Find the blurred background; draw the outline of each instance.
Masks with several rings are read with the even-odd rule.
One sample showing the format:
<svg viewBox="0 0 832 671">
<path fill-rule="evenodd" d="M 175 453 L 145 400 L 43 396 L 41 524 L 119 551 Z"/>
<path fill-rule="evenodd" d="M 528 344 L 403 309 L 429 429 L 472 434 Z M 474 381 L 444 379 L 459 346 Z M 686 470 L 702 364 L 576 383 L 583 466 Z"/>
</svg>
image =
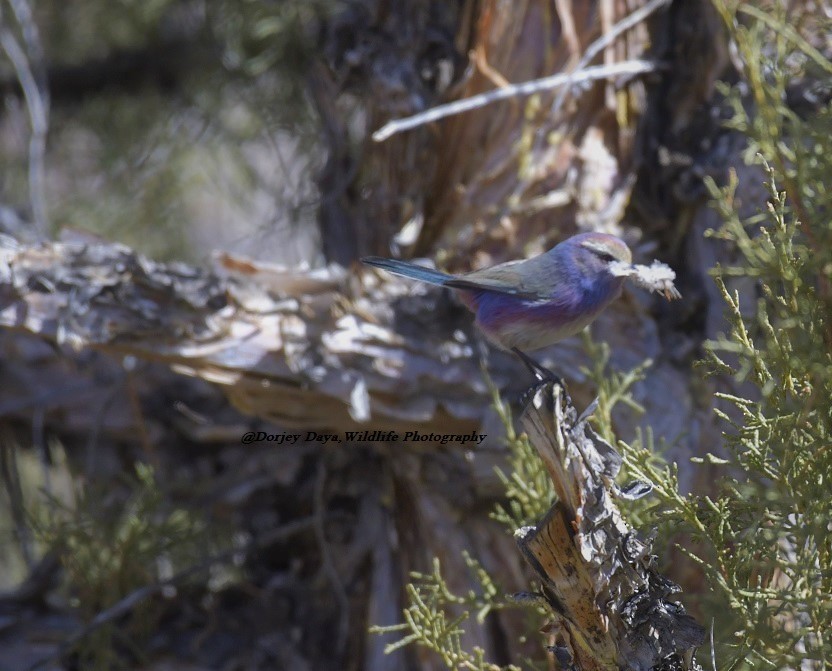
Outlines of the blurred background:
<svg viewBox="0 0 832 671">
<path fill-rule="evenodd" d="M 325 156 L 314 108 L 304 89 L 324 21 L 334 10 L 334 3 L 322 2 L 46 2 L 31 3 L 31 19 L 42 53 L 29 64 L 51 99 L 43 191 L 51 231 L 73 226 L 125 243 L 157 258 L 203 261 L 211 250 L 221 248 L 292 264 L 320 260 L 320 243 L 314 232 L 319 194 L 314 180 Z M 29 115 L 9 59 L 4 64 L 5 111 L 2 122 L 4 206 L 27 208 Z M 4 20 L 13 24 L 15 15 L 9 7 Z"/>
</svg>

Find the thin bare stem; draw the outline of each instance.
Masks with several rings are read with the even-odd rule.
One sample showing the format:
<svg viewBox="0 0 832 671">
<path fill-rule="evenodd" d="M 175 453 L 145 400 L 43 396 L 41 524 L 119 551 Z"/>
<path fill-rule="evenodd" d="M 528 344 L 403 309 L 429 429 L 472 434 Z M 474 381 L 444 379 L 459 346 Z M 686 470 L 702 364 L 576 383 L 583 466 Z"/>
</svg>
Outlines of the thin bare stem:
<svg viewBox="0 0 832 671">
<path fill-rule="evenodd" d="M 42 53 L 37 29 L 29 7 L 24 0 L 9 0 L 12 11 L 21 29 L 26 49 L 20 44 L 6 20 L 0 6 L 0 45 L 12 64 L 25 97 L 32 132 L 29 142 L 29 191 L 31 208 L 37 234 L 42 237 L 48 232 L 48 221 L 45 190 L 45 173 L 44 162 L 49 122 L 49 97 L 45 82 L 45 77 L 36 75 L 36 71 L 42 68 Z"/>
<path fill-rule="evenodd" d="M 451 116 L 483 107 L 492 103 L 516 97 L 528 96 L 537 93 L 556 89 L 568 85 L 579 85 L 598 80 L 621 76 L 631 76 L 656 71 L 659 66 L 654 62 L 643 60 L 629 60 L 614 64 L 589 67 L 578 73 L 562 73 L 501 88 L 435 107 L 418 114 L 389 122 L 372 135 L 374 141 L 381 142 L 398 133 Z"/>
</svg>

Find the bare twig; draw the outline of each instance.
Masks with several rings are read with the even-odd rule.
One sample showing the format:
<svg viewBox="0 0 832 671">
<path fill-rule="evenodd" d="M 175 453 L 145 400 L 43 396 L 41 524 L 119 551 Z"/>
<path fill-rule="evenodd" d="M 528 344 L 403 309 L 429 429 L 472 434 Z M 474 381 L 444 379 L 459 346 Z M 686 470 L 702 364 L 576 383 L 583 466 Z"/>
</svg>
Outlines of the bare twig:
<svg viewBox="0 0 832 671">
<path fill-rule="evenodd" d="M 92 477 L 97 452 L 98 440 L 108 412 L 115 401 L 117 394 L 121 387 L 121 379 L 115 383 L 109 385 L 109 390 L 100 405 L 95 415 L 95 419 L 91 427 L 85 449 L 84 466 L 84 472 L 87 478 Z"/>
<path fill-rule="evenodd" d="M 32 438 L 33 446 L 37 451 L 40 461 L 44 489 L 47 494 L 49 499 L 53 500 L 53 495 L 50 463 L 51 461 L 49 448 L 45 436 L 45 409 L 42 407 L 37 407 L 34 412 L 32 420 Z"/>
<path fill-rule="evenodd" d="M 579 56 L 581 44 L 576 27 L 575 18 L 572 4 L 572 0 L 555 0 L 555 8 L 559 22 L 560 20 L 562 38 L 566 44 L 569 55 L 568 62 L 573 64 Z"/>
<path fill-rule="evenodd" d="M 27 522 L 19 469 L 18 469 L 16 448 L 12 440 L 5 440 L 5 446 L 0 445 L 0 475 L 5 484 L 10 506 L 11 515 L 15 526 L 15 531 L 22 555 L 27 567 L 31 570 L 35 564 L 35 555 L 31 529 Z"/>
<path fill-rule="evenodd" d="M 37 234 L 42 237 L 48 232 L 48 221 L 45 192 L 45 178 L 44 161 L 49 121 L 49 97 L 45 82 L 46 78 L 41 74 L 43 70 L 43 59 L 38 32 L 29 7 L 25 0 L 9 0 L 12 11 L 21 29 L 26 48 L 22 47 L 7 23 L 0 7 L 0 45 L 11 62 L 25 97 L 32 131 L 29 143 L 29 183 L 30 201 Z"/>
<path fill-rule="evenodd" d="M 710 647 L 712 670 L 717 671 L 717 667 L 716 663 L 714 641 L 714 617 L 711 621 L 710 632 Z"/>
<path fill-rule="evenodd" d="M 659 67 L 656 63 L 644 60 L 629 60 L 614 64 L 589 67 L 577 73 L 562 73 L 501 88 L 433 108 L 418 114 L 389 122 L 372 135 L 374 141 L 381 142 L 398 133 L 451 116 L 483 107 L 492 103 L 516 97 L 527 96 L 569 85 L 584 84 L 597 80 L 621 76 L 631 76 L 655 71 Z"/>
<path fill-rule="evenodd" d="M 346 644 L 349 631 L 349 601 L 342 581 L 333 560 L 326 537 L 324 523 L 326 513 L 325 506 L 326 459 L 324 454 L 319 462 L 314 492 L 315 520 L 314 528 L 320 551 L 324 570 L 330 582 L 340 609 L 338 634 L 336 643 L 338 652 L 342 653 Z"/>
<path fill-rule="evenodd" d="M 150 462 L 155 467 L 160 467 L 159 458 L 149 432 L 145 418 L 133 373 L 138 363 L 137 358 L 129 355 L 124 357 L 122 361 L 125 372 L 125 386 L 130 405 L 135 417 L 135 422 L 142 447 Z"/>
</svg>

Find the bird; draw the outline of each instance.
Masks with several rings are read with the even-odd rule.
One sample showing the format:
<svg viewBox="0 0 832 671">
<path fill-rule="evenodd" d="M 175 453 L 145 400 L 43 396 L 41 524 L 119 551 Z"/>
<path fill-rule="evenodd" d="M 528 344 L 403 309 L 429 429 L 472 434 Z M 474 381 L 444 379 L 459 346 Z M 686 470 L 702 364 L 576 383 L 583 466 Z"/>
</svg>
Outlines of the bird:
<svg viewBox="0 0 832 671">
<path fill-rule="evenodd" d="M 614 235 L 598 232 L 585 232 L 565 239 L 548 251 L 532 258 L 512 261 L 462 274 L 449 274 L 405 261 L 372 256 L 361 258 L 362 262 L 398 275 L 455 290 L 462 302 L 475 316 L 476 325 L 489 341 L 499 348 L 516 353 L 536 375 L 542 373 L 547 379 L 558 378 L 526 353 L 547 347 L 579 332 L 592 321 L 622 293 L 625 277 L 622 271 L 632 266 L 632 253 L 624 241 Z"/>
</svg>

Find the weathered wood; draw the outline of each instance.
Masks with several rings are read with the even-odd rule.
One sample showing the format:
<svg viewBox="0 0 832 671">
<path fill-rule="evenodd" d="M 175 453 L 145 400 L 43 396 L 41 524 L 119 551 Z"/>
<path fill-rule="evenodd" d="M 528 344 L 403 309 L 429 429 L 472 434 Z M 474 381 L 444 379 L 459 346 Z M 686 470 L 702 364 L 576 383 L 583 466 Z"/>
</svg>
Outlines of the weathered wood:
<svg viewBox="0 0 832 671">
<path fill-rule="evenodd" d="M 615 478 L 621 468 L 621 457 L 587 424 L 592 408 L 580 416 L 561 385 L 547 384 L 537 388 L 521 419 L 531 441 L 546 465 L 559 498 L 539 525 L 517 530 L 519 548 L 542 581 L 542 592 L 556 619 L 552 648 L 563 668 L 589 669 L 696 669 L 691 653 L 704 642 L 704 629 L 671 597 L 681 589 L 656 571 L 650 540 L 641 537 L 625 522 L 615 502 Z"/>
</svg>

